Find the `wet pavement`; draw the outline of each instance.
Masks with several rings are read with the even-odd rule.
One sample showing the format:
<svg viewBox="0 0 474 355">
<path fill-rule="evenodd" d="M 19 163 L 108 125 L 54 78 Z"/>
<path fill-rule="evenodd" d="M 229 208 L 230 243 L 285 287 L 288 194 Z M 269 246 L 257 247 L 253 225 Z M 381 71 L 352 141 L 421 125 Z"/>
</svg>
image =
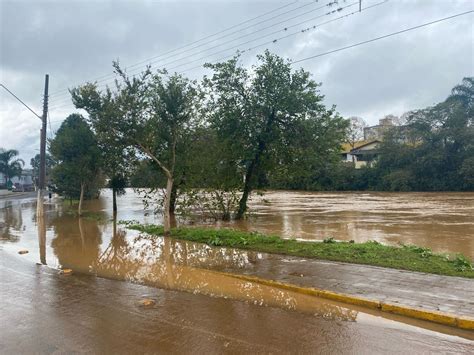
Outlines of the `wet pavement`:
<svg viewBox="0 0 474 355">
<path fill-rule="evenodd" d="M 229 249 L 142 235 L 110 222 L 110 204 L 107 198 L 86 203 L 86 208 L 97 213 L 87 218 L 75 218 L 69 211 L 68 205 L 56 199 L 46 201 L 44 218 L 36 220 L 34 198 L 11 201 L 0 201 L 0 279 L 2 283 L 1 324 L 21 324 L 1 334 L 0 353 L 18 350 L 29 353 L 35 341 L 43 347 L 39 352 L 69 351 L 128 352 L 136 346 L 137 352 L 163 350 L 209 352 L 279 352 L 313 352 L 350 353 L 352 348 L 358 352 L 391 353 L 418 349 L 424 352 L 439 351 L 461 353 L 473 348 L 474 333 L 384 314 L 237 279 L 216 273 L 215 270 L 249 274 L 305 286 L 317 287 L 367 297 L 383 296 L 392 301 L 422 299 L 427 308 L 472 315 L 471 280 L 449 278 L 349 264 L 302 260 L 241 250 Z M 138 198 L 119 199 L 119 219 L 138 219 L 145 223 L 159 223 L 159 218 L 145 210 Z M 156 299 L 157 306 L 145 311 L 136 305 L 144 294 Z M 58 275 L 56 271 L 35 263 L 55 268 L 72 268 L 73 275 Z M 30 335 L 15 349 L 15 338 L 24 331 Z M 404 344 L 395 344 L 396 336 L 403 337 Z M 28 250 L 28 254 L 18 255 L 20 249 Z M 202 344 L 188 337 L 202 338 Z M 128 329 L 128 317 L 134 326 Z M 73 328 L 81 328 L 76 337 Z M 73 319 L 69 325 L 66 320 L 69 316 Z M 43 321 L 50 326 L 43 329 Z"/>
<path fill-rule="evenodd" d="M 0 277 L 2 281 L 0 309 L 0 322 L 3 326 L 0 335 L 0 354 L 37 353 L 262 353 L 380 354 L 417 353 L 470 354 L 474 348 L 474 341 L 416 327 L 351 310 L 340 309 L 336 311 L 347 316 L 338 319 L 309 312 L 287 310 L 270 306 L 264 307 L 245 302 L 150 287 L 78 274 L 60 275 L 54 270 L 28 262 L 20 257 L 0 251 Z M 137 302 L 145 297 L 155 299 L 156 305 L 151 308 L 141 307 Z"/>
<path fill-rule="evenodd" d="M 268 254 L 261 258 L 251 266 L 237 270 L 229 267 L 217 268 L 221 271 L 238 273 L 304 287 L 311 287 L 378 301 L 433 311 L 439 311 L 460 316 L 465 316 L 474 319 L 474 279 L 437 275 L 363 265 L 327 261 L 313 260 Z"/>
</svg>

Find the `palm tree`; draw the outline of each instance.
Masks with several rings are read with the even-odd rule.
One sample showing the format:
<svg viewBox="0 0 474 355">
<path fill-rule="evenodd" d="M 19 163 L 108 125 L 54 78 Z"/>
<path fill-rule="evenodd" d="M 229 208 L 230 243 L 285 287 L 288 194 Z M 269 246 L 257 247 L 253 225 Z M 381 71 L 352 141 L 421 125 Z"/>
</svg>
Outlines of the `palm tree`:
<svg viewBox="0 0 474 355">
<path fill-rule="evenodd" d="M 0 173 L 3 173 L 5 175 L 7 184 L 13 176 L 21 176 L 22 168 L 25 164 L 22 159 L 16 158 L 19 154 L 18 150 L 11 149 L 13 150 L 7 150 L 3 148 L 0 148 Z"/>
</svg>

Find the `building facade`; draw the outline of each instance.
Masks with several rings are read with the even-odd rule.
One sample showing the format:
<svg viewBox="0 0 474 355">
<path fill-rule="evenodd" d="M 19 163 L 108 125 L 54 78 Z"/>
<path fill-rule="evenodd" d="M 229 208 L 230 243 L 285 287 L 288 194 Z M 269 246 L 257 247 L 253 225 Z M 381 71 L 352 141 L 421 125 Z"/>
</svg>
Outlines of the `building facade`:
<svg viewBox="0 0 474 355">
<path fill-rule="evenodd" d="M 10 179 L 13 186 L 17 189 L 27 191 L 34 190 L 34 186 L 33 175 L 32 169 L 23 169 L 20 177 L 16 176 Z M 0 173 L 0 188 L 7 188 L 7 184 L 8 182 L 6 176 L 2 173 Z"/>
</svg>

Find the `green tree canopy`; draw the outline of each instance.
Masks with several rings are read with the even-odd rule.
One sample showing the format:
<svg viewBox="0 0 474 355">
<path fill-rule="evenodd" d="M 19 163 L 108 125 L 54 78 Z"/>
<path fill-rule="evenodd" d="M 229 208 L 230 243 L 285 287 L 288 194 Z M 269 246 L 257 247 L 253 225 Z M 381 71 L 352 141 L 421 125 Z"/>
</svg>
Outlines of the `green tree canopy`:
<svg viewBox="0 0 474 355">
<path fill-rule="evenodd" d="M 212 77 L 204 79 L 209 91 L 209 102 L 211 113 L 211 123 L 218 135 L 219 140 L 225 143 L 228 151 L 227 155 L 237 162 L 244 176 L 243 189 L 236 218 L 242 218 L 247 209 L 247 202 L 249 195 L 264 171 L 269 173 L 282 162 L 282 157 L 298 155 L 301 160 L 312 159 L 305 154 L 318 153 L 313 149 L 302 154 L 296 152 L 300 143 L 315 146 L 307 140 L 315 139 L 321 144 L 327 134 L 332 134 L 334 129 L 341 132 L 337 135 L 342 139 L 347 125 L 336 113 L 334 107 L 327 109 L 323 103 L 323 97 L 319 91 L 320 84 L 310 78 L 310 73 L 303 70 L 292 70 L 291 63 L 267 51 L 264 54 L 257 56 L 258 64 L 248 69 L 240 65 L 238 56 L 224 63 L 205 65 L 214 71 Z M 338 151 L 340 142 L 333 146 L 329 150 Z"/>
<path fill-rule="evenodd" d="M 102 181 L 100 172 L 101 160 L 101 153 L 97 143 L 96 137 L 82 116 L 78 114 L 70 114 L 61 125 L 56 134 L 55 138 L 51 141 L 50 150 L 52 156 L 57 163 L 52 172 L 52 181 L 57 192 L 68 198 L 80 200 L 78 210 L 80 216 L 81 213 L 82 203 L 84 196 L 89 197 L 96 196 Z"/>
<path fill-rule="evenodd" d="M 164 72 L 153 74 L 148 70 L 138 76 L 131 78 L 121 69 L 117 62 L 113 64 L 121 80 L 117 82 L 115 90 L 107 89 L 105 93 L 99 92 L 94 84 L 88 84 L 72 91 L 74 103 L 79 108 L 84 108 L 89 114 L 94 127 L 103 127 L 109 134 L 115 145 L 130 148 L 129 152 L 137 159 L 147 157 L 155 163 L 165 176 L 167 181 L 164 203 L 164 221 L 166 232 L 170 227 L 170 217 L 173 188 L 184 154 L 186 154 L 185 143 L 189 133 L 196 122 L 199 98 L 197 89 L 194 83 L 177 74 L 169 76 Z"/>
<path fill-rule="evenodd" d="M 7 184 L 14 176 L 21 176 L 23 166 L 25 164 L 23 160 L 19 158 L 17 158 L 19 154 L 18 150 L 13 149 L 7 150 L 3 148 L 0 148 L 0 173 L 3 173 L 5 175 Z"/>
<path fill-rule="evenodd" d="M 40 154 L 36 154 L 30 161 L 30 165 L 32 166 L 32 176 L 35 184 L 37 187 L 39 183 L 40 165 Z M 51 156 L 51 155 L 47 153 L 46 156 L 46 180 L 49 184 L 49 180 L 51 173 L 52 167 L 55 165 L 54 160 Z"/>
</svg>

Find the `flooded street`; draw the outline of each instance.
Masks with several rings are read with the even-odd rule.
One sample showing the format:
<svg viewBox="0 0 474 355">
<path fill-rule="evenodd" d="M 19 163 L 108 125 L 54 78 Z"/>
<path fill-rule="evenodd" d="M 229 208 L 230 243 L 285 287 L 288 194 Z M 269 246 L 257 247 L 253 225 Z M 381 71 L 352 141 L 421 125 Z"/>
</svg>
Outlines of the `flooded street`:
<svg viewBox="0 0 474 355">
<path fill-rule="evenodd" d="M 0 250 L 5 267 L 17 270 L 9 264 L 23 262 L 45 264 L 54 268 L 71 268 L 83 287 L 92 287 L 97 282 L 80 275 L 94 275 L 109 279 L 129 282 L 115 282 L 128 286 L 109 285 L 116 291 L 119 303 L 122 289 L 127 289 L 130 295 L 132 282 L 137 287 L 149 287 L 145 293 L 158 300 L 160 309 L 173 319 L 193 323 L 183 313 L 197 297 L 197 316 L 216 331 L 220 328 L 230 332 L 228 322 L 242 323 L 242 327 L 258 328 L 261 322 L 274 333 L 284 336 L 286 328 L 299 322 L 305 322 L 305 331 L 300 335 L 315 338 L 302 340 L 299 350 L 307 351 L 317 344 L 323 347 L 336 342 L 341 345 L 342 353 L 352 348 L 362 350 L 371 342 L 377 342 L 375 333 L 381 332 L 396 343 L 397 334 L 403 334 L 408 343 L 393 345 L 402 351 L 416 347 L 418 337 L 441 344 L 437 349 L 452 350 L 453 344 L 459 344 L 461 353 L 473 344 L 466 332 L 442 326 L 430 326 L 425 322 L 409 321 L 335 302 L 242 280 L 214 271 L 230 269 L 236 270 L 249 268 L 267 256 L 257 252 L 205 246 L 201 244 L 147 236 L 125 228 L 111 221 L 111 198 L 106 191 L 99 200 L 86 202 L 85 210 L 98 212 L 92 216 L 78 219 L 71 214 L 69 204 L 55 198 L 45 204 L 45 217 L 37 221 L 35 216 L 36 204 L 34 198 L 5 201 L 0 200 Z M 428 194 L 410 195 L 398 194 L 388 195 L 392 200 L 388 201 L 384 194 L 323 194 L 272 192 L 252 202 L 253 216 L 244 222 L 223 224 L 230 227 L 308 239 L 320 239 L 331 235 L 338 239 L 353 239 L 357 241 L 372 239 L 388 243 L 404 242 L 429 246 L 436 250 L 462 252 L 472 258 L 474 245 L 472 221 L 474 194 L 443 194 L 443 199 Z M 141 199 L 130 191 L 118 201 L 118 220 L 136 220 L 146 223 L 160 223 L 160 217 L 143 210 Z M 268 351 L 273 346 L 283 351 L 292 349 L 287 340 L 269 341 L 261 332 L 250 337 L 240 325 L 238 331 L 251 343 L 233 349 L 240 352 L 259 343 Z M 76 313 L 95 312 L 103 300 L 87 295 L 89 309 L 85 310 L 79 305 L 74 306 Z M 61 284 L 49 280 L 51 291 L 71 297 L 72 291 L 60 291 Z M 102 319 L 96 331 L 104 332 L 109 322 Z M 212 351 L 212 342 L 204 341 L 201 351 Z M 5 313 L 2 321 L 10 321 L 13 315 Z M 62 309 L 56 316 L 62 317 L 70 311 Z M 27 254 L 18 256 L 19 249 L 29 250 Z M 115 325 L 124 331 L 124 320 Z M 169 341 L 174 344 L 179 340 L 170 335 Z M 152 337 L 145 336 L 145 342 L 153 343 Z M 392 350 L 385 346 L 379 348 L 382 352 Z M 402 206 L 397 215 L 395 202 Z M 142 296 L 135 294 L 136 299 L 126 302 L 135 302 Z M 10 278 L 2 275 L 2 283 Z M 268 259 L 269 271 L 273 261 Z M 421 212 L 421 204 L 427 204 Z M 1 304 L 8 308 L 11 304 Z"/>
</svg>

